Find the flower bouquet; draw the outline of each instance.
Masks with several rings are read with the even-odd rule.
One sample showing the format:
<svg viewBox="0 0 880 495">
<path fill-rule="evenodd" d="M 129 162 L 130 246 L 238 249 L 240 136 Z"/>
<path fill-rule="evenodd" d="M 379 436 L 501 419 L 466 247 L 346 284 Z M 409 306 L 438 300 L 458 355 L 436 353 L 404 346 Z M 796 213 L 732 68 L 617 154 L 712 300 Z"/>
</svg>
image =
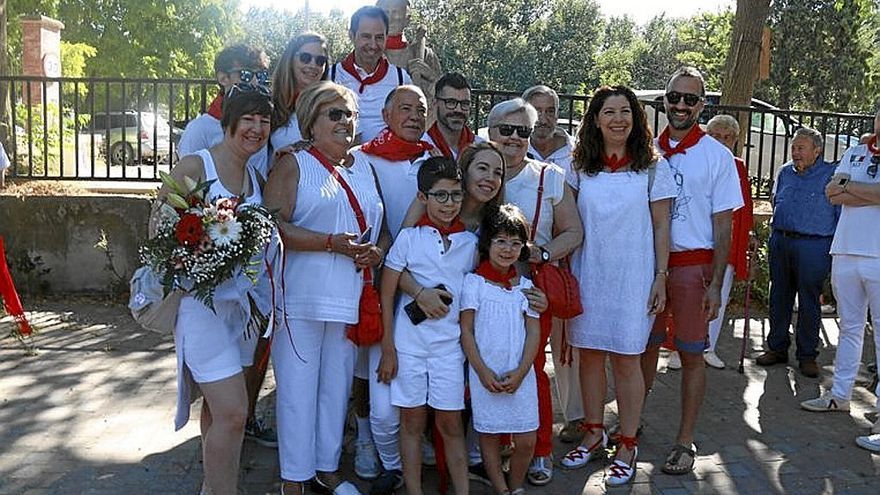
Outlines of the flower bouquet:
<svg viewBox="0 0 880 495">
<path fill-rule="evenodd" d="M 213 181 L 197 182 L 186 176 L 183 186 L 168 174 L 160 173 L 162 182 L 171 190 L 156 215 L 155 235 L 140 248 L 141 262 L 157 275 L 166 294 L 174 290 L 185 291 L 216 312 L 214 298 L 216 288 L 241 273 L 247 276 L 251 285 L 256 284 L 261 262 L 258 257 L 263 252 L 273 235 L 275 226 L 272 214 L 262 206 L 244 203 L 241 197 L 210 199 L 205 196 Z"/>
</svg>

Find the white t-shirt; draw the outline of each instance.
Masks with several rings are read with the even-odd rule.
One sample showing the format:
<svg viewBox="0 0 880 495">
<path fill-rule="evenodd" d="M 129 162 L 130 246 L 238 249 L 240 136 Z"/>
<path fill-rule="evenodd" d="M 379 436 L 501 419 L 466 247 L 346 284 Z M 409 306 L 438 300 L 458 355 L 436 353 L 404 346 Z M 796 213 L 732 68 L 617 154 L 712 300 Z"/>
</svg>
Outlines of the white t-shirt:
<svg viewBox="0 0 880 495">
<path fill-rule="evenodd" d="M 566 139 L 566 144 L 553 152 L 548 156 L 542 156 L 538 150 L 532 146 L 531 141 L 529 142 L 528 153 L 532 155 L 535 159 L 547 163 L 551 163 L 560 166 L 567 175 L 571 169 L 571 165 L 573 160 L 572 153 L 574 145 L 574 138 L 567 133 L 565 133 Z"/>
<path fill-rule="evenodd" d="M 731 152 L 723 145 L 709 136 L 704 136 L 697 144 L 687 149 L 684 154 L 679 153 L 667 159 L 672 170 L 674 180 L 678 188 L 677 194 L 672 206 L 670 234 L 670 248 L 672 252 L 677 252 L 701 249 L 712 249 L 714 245 L 712 215 L 727 210 L 735 210 L 743 206 L 744 202 L 735 163 Z M 673 147 L 678 144 L 674 141 L 670 141 Z"/>
<path fill-rule="evenodd" d="M 6 152 L 2 144 L 0 144 L 0 171 L 4 170 L 10 166 L 10 161 Z"/>
<path fill-rule="evenodd" d="M 331 69 L 331 80 L 348 88 L 358 97 L 358 109 L 359 115 L 356 132 L 361 135 L 360 142 L 365 143 L 375 138 L 386 125 L 382 117 L 382 111 L 387 95 L 398 86 L 402 84 L 413 84 L 409 74 L 403 69 L 389 63 L 388 70 L 384 78 L 376 83 L 365 86 L 364 91 L 360 92 L 360 82 L 356 79 L 343 68 L 341 63 L 336 63 Z M 368 73 L 355 64 L 355 68 L 363 80 L 373 74 Z"/>
<path fill-rule="evenodd" d="M 545 245 L 553 239 L 553 219 L 554 207 L 562 200 L 565 186 L 565 172 L 557 165 L 526 159 L 526 163 L 522 170 L 515 177 L 508 179 L 505 185 L 505 201 L 514 204 L 520 208 L 530 224 L 534 221 L 541 168 L 546 166 L 542 203 L 535 241 L 538 245 Z"/>
<path fill-rule="evenodd" d="M 178 145 L 178 153 L 180 157 L 191 155 L 202 149 L 207 149 L 222 141 L 224 136 L 220 121 L 210 114 L 204 113 L 188 123 Z M 258 172 L 263 180 L 267 179 L 269 169 L 267 157 L 268 152 L 266 145 L 248 159 L 248 165 Z"/>
<path fill-rule="evenodd" d="M 439 150 L 440 149 L 435 142 L 427 132 L 425 132 L 421 139 L 431 144 Z M 450 144 L 450 149 L 453 154 L 452 158 L 457 161 L 460 154 L 461 150 L 457 150 L 452 146 Z M 480 143 L 486 140 L 477 135 L 474 135 L 474 140 L 472 144 Z"/>
<path fill-rule="evenodd" d="M 880 210 L 880 203 L 868 206 L 857 206 L 843 205 L 830 250 L 831 255 L 851 255 L 875 257 L 880 257 Z M 868 150 L 868 146 L 862 143 L 847 150 L 842 157 L 837 168 L 837 174 L 850 174 L 850 181 L 876 184 L 880 183 L 880 172 L 873 177 L 867 174 L 867 169 L 871 164 L 872 155 Z"/>
<path fill-rule="evenodd" d="M 351 151 L 352 155 L 362 158 L 372 165 L 379 182 L 385 208 L 385 221 L 392 239 L 396 238 L 408 210 L 418 191 L 417 180 L 417 174 L 422 162 L 431 155 L 427 152 L 413 162 L 407 161 L 390 161 L 375 155 L 369 155 L 358 147 Z"/>
<path fill-rule="evenodd" d="M 414 326 L 403 308 L 414 299 L 406 293 L 401 294 L 396 307 L 394 325 L 395 348 L 400 352 L 420 357 L 440 357 L 454 353 L 460 353 L 460 337 L 459 316 L 463 282 L 466 274 L 475 268 L 477 260 L 477 236 L 467 231 L 449 235 L 450 245 L 446 250 L 440 233 L 432 227 L 424 226 L 401 229 L 385 260 L 385 266 L 396 271 L 408 270 L 421 286 L 433 288 L 440 284 L 444 285 L 453 298 L 448 314 L 440 319 L 428 319 Z"/>
</svg>

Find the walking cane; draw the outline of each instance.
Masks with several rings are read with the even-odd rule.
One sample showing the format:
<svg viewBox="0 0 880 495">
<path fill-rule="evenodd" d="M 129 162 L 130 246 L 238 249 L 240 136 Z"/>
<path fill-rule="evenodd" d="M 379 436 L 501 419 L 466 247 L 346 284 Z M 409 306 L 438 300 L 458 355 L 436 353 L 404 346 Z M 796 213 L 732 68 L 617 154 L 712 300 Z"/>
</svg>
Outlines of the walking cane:
<svg viewBox="0 0 880 495">
<path fill-rule="evenodd" d="M 744 334 L 742 342 L 740 360 L 738 370 L 739 374 L 744 374 L 744 362 L 747 344 L 749 340 L 750 326 L 750 293 L 752 281 L 751 270 L 751 264 L 754 251 L 752 242 L 748 249 L 746 255 L 746 263 L 747 281 L 744 299 Z"/>
</svg>

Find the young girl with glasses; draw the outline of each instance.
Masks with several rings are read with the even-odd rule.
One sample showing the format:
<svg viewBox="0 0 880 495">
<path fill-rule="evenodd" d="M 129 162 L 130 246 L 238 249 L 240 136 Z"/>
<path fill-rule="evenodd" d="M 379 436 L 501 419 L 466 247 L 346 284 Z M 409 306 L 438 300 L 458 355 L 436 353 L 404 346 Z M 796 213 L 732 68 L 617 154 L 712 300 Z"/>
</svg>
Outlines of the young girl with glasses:
<svg viewBox="0 0 880 495">
<path fill-rule="evenodd" d="M 536 378 L 533 366 L 540 336 L 539 315 L 531 309 L 522 290 L 532 286 L 531 280 L 518 275 L 514 266 L 517 261 L 528 257 L 528 226 L 524 216 L 517 206 L 505 204 L 484 219 L 480 231 L 479 251 L 482 259 L 475 273 L 467 275 L 463 284 L 460 321 L 462 346 L 470 364 L 469 379 L 474 428 L 480 435 L 480 443 L 484 465 L 497 494 L 524 494 L 523 484 L 533 453 L 538 425 L 538 411 Z M 510 461 L 509 483 L 501 471 L 500 435 L 513 434 L 515 449 Z"/>
</svg>

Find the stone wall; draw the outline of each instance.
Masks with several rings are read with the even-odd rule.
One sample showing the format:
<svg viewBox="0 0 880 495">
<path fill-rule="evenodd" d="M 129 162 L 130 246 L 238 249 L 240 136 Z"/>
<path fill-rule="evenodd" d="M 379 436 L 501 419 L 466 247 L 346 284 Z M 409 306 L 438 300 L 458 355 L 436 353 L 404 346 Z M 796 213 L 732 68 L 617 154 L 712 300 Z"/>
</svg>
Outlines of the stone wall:
<svg viewBox="0 0 880 495">
<path fill-rule="evenodd" d="M 4 236 L 9 263 L 17 288 L 24 293 L 100 293 L 117 294 L 125 292 L 131 274 L 139 265 L 137 252 L 146 235 L 150 201 L 147 196 L 111 196 L 107 195 L 77 196 L 0 196 L 0 235 Z M 107 251 L 94 246 L 102 239 L 102 230 L 107 240 Z"/>
</svg>

